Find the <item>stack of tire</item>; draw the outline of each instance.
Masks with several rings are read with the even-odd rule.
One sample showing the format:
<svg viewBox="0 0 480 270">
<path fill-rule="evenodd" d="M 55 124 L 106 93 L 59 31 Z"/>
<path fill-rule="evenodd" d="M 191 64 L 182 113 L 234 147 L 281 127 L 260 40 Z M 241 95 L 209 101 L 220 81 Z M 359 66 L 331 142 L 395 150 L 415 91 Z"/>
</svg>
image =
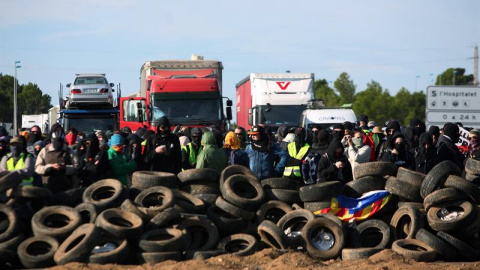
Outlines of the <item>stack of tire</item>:
<svg viewBox="0 0 480 270">
<path fill-rule="evenodd" d="M 209 205 L 214 205 L 217 198 L 220 194 L 220 190 L 219 183 L 220 174 L 216 171 L 212 169 L 204 168 L 202 169 L 191 169 L 180 172 L 177 176 L 180 181 L 179 189 L 190 194 L 195 196 L 200 199 L 201 199 Z"/>
<path fill-rule="evenodd" d="M 414 172 L 404 172 L 410 175 L 410 183 L 402 182 L 402 184 L 418 193 L 424 201 L 420 204 L 416 193 L 406 192 L 404 188 L 400 192 L 405 199 L 410 199 L 410 203 L 406 202 L 402 204 L 392 218 L 391 224 L 393 240 L 392 249 L 405 257 L 420 261 L 433 261 L 437 259 L 442 259 L 448 261 L 477 261 L 480 257 L 480 240 L 478 236 L 480 231 L 480 213 L 478 204 L 480 203 L 480 189 L 476 184 L 461 177 L 461 171 L 452 161 L 443 161 L 438 164 L 426 175 L 418 188 L 416 176 Z"/>
<path fill-rule="evenodd" d="M 476 184 L 480 184 L 480 161 L 472 158 L 468 158 L 465 165 L 465 173 L 466 171 L 465 179 Z"/>
<path fill-rule="evenodd" d="M 177 177 L 175 174 L 163 172 L 145 171 L 137 171 L 132 174 L 132 181 L 130 189 L 130 198 L 134 199 L 140 192 L 148 188 L 152 187 L 163 186 L 172 189 L 177 189 L 179 182 Z"/>
<path fill-rule="evenodd" d="M 267 200 L 275 200 L 284 202 L 290 205 L 296 203 L 301 205 L 301 201 L 299 195 L 300 182 L 289 178 L 268 178 L 261 181 L 261 184 L 264 190 Z"/>
<path fill-rule="evenodd" d="M 330 207 L 332 198 L 337 196 L 341 194 L 344 185 L 339 181 L 331 181 L 327 182 L 309 185 L 304 186 L 299 189 L 299 196 L 303 204 L 305 209 L 314 212 L 318 210 Z"/>
</svg>

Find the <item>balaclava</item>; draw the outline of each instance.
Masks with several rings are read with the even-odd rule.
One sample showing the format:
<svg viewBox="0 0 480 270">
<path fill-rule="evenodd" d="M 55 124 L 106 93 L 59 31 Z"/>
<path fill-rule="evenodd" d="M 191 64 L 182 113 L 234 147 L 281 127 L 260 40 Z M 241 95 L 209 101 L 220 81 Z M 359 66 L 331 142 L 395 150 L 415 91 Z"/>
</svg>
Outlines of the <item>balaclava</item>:
<svg viewBox="0 0 480 270">
<path fill-rule="evenodd" d="M 444 134 L 448 136 L 452 141 L 455 145 L 459 140 L 459 128 L 458 126 L 454 124 L 449 122 L 444 125 Z"/>
</svg>

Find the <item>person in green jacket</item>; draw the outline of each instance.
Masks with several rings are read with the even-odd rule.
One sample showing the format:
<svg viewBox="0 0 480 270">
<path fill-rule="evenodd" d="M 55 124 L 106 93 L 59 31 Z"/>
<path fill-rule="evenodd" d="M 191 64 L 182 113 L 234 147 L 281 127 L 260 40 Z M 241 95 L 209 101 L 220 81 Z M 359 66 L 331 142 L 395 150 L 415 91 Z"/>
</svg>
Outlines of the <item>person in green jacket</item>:
<svg viewBox="0 0 480 270">
<path fill-rule="evenodd" d="M 127 184 L 128 175 L 136 170 L 137 166 L 136 161 L 132 159 L 128 161 L 126 155 L 123 151 L 123 138 L 120 134 L 116 134 L 111 137 L 110 142 L 111 145 L 108 151 L 108 157 L 109 161 L 112 171 L 112 177 L 120 181 L 125 187 Z"/>
<path fill-rule="evenodd" d="M 203 134 L 201 142 L 203 149 L 197 157 L 197 161 L 196 168 L 210 168 L 215 170 L 221 173 L 223 169 L 227 166 L 228 161 L 226 156 L 222 149 L 220 149 L 217 145 L 214 133 L 212 131 L 208 131 Z"/>
</svg>

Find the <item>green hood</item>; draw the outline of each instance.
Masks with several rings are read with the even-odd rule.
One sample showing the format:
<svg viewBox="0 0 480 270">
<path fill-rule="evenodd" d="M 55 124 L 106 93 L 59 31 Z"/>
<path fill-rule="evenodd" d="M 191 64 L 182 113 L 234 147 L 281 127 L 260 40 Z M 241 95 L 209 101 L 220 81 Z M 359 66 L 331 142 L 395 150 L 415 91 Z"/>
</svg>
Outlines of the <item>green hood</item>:
<svg viewBox="0 0 480 270">
<path fill-rule="evenodd" d="M 205 146 L 209 146 L 216 145 L 216 142 L 214 133 L 212 131 L 208 131 L 204 133 L 202 137 L 201 144 Z"/>
</svg>

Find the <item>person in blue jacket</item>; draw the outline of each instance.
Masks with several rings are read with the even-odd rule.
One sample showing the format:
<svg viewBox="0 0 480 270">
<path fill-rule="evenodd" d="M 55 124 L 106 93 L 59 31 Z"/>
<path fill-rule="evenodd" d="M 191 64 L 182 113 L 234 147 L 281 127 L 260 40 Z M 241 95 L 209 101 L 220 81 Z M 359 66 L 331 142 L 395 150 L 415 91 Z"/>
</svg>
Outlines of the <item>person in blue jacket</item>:
<svg viewBox="0 0 480 270">
<path fill-rule="evenodd" d="M 286 151 L 277 144 L 270 140 L 265 130 L 262 126 L 254 126 L 248 133 L 251 137 L 251 144 L 248 145 L 245 150 L 249 157 L 249 166 L 251 170 L 260 180 L 273 177 L 280 177 L 282 176 L 287 162 L 289 158 L 288 152 Z"/>
</svg>

